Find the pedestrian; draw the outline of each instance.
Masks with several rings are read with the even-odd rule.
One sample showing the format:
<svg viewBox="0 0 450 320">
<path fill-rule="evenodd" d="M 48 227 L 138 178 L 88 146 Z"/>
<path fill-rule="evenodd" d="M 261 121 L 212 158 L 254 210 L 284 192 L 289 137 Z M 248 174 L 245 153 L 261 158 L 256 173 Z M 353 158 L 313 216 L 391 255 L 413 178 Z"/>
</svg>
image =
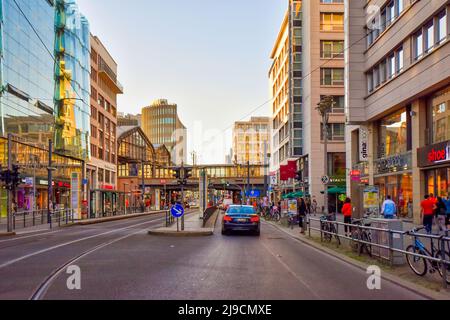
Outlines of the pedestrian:
<svg viewBox="0 0 450 320">
<path fill-rule="evenodd" d="M 345 236 L 347 237 L 351 235 L 351 231 L 352 231 L 350 226 L 347 225 L 352 224 L 352 208 L 351 199 L 347 197 L 342 208 L 342 214 L 344 215 L 345 231 Z"/>
<path fill-rule="evenodd" d="M 305 233 L 304 226 L 304 218 L 306 217 L 307 211 L 307 207 L 304 199 L 302 198 L 300 198 L 298 202 L 298 211 L 299 221 L 300 233 L 303 234 Z"/>
<path fill-rule="evenodd" d="M 436 211 L 435 209 L 436 215 L 436 220 L 438 228 L 440 233 L 445 234 L 446 230 L 447 230 L 446 223 L 447 208 L 445 203 L 441 197 L 437 197 Z"/>
<path fill-rule="evenodd" d="M 431 199 L 429 195 L 426 195 L 424 199 L 421 203 L 421 219 L 423 220 L 423 224 L 427 233 L 430 234 L 432 233 L 433 220 L 434 214 L 436 207 L 435 201 Z"/>
<path fill-rule="evenodd" d="M 392 200 L 390 195 L 388 195 L 383 203 L 381 212 L 385 219 L 394 219 L 395 216 L 397 212 L 397 208 L 395 204 Z"/>
<path fill-rule="evenodd" d="M 315 199 L 313 199 L 312 206 L 312 211 L 314 215 L 316 215 L 318 206 L 317 200 Z"/>
<path fill-rule="evenodd" d="M 311 200 L 308 196 L 306 199 L 306 203 L 307 213 L 310 214 L 311 212 Z"/>
<path fill-rule="evenodd" d="M 446 206 L 446 221 L 447 229 L 450 229 L 450 193 L 447 198 L 443 200 Z"/>
</svg>

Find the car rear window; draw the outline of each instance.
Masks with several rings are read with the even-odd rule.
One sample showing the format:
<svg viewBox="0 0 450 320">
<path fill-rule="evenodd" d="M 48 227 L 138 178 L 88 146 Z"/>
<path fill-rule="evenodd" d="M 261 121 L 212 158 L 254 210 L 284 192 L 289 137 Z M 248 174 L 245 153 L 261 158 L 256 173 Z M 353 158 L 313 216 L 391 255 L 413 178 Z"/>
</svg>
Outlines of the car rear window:
<svg viewBox="0 0 450 320">
<path fill-rule="evenodd" d="M 255 214 L 255 212 L 254 208 L 250 207 L 230 207 L 227 213 L 228 214 Z"/>
</svg>

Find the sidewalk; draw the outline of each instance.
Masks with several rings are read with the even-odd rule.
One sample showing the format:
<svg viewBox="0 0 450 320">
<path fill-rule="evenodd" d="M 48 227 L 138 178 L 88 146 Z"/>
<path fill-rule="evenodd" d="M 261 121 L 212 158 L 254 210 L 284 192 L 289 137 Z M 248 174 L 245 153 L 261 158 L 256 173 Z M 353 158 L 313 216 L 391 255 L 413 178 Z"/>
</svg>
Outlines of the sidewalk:
<svg viewBox="0 0 450 320">
<path fill-rule="evenodd" d="M 166 236 L 191 237 L 198 236 L 210 236 L 214 234 L 214 227 L 216 223 L 217 218 L 219 214 L 219 209 L 210 217 L 204 228 L 203 226 L 203 213 L 199 211 L 185 216 L 184 231 L 181 231 L 181 218 L 178 222 L 178 228 L 176 221 L 172 226 L 168 227 L 162 227 L 149 230 L 148 235 Z"/>
<path fill-rule="evenodd" d="M 367 267 L 374 264 L 378 266 L 383 270 L 385 279 L 394 282 L 419 293 L 427 295 L 435 299 L 441 299 L 450 300 L 450 291 L 442 288 L 442 280 L 437 273 L 433 275 L 429 274 L 422 278 L 414 274 L 407 264 L 399 266 L 391 266 L 386 262 L 378 258 L 372 258 L 366 254 L 360 255 L 352 251 L 349 245 L 349 240 L 341 238 L 342 245 L 338 247 L 334 239 L 329 243 L 321 242 L 320 237 L 320 232 L 311 229 L 311 238 L 307 230 L 305 234 L 301 234 L 298 225 L 291 229 L 282 221 L 278 223 L 271 221 L 265 221 L 291 237 L 303 243 L 362 269 L 367 271 Z M 343 217 L 338 215 L 337 220 L 343 222 Z M 317 214 L 314 218 L 320 219 L 321 215 Z"/>
</svg>

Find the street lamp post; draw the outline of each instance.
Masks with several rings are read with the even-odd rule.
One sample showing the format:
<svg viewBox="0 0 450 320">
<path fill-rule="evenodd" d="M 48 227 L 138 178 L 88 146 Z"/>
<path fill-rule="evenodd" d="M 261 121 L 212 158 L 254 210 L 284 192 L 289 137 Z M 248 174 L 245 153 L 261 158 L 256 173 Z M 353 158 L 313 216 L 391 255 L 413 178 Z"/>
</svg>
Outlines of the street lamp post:
<svg viewBox="0 0 450 320">
<path fill-rule="evenodd" d="M 334 103 L 332 96 L 325 96 L 321 101 L 316 108 L 320 114 L 322 118 L 323 129 L 324 151 L 324 176 L 328 176 L 328 128 L 329 116 L 332 110 Z M 328 215 L 329 211 L 328 206 L 328 184 L 324 183 L 324 215 Z"/>
</svg>

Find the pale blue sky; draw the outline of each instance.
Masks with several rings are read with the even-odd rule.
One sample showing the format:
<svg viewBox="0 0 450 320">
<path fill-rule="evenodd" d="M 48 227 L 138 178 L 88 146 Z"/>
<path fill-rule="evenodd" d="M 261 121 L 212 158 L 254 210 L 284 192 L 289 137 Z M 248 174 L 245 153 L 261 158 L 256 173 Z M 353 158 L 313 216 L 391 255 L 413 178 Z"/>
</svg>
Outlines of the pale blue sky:
<svg viewBox="0 0 450 320">
<path fill-rule="evenodd" d="M 125 89 L 125 94 L 119 98 L 119 111 L 138 113 L 142 107 L 159 98 L 166 98 L 171 102 L 178 103 L 180 118 L 188 128 L 188 150 L 196 149 L 202 163 L 223 163 L 227 151 L 223 145 L 224 139 L 228 150 L 231 146 L 231 133 L 230 129 L 222 135 L 210 130 L 216 129 L 222 132 L 238 120 L 247 120 L 249 112 L 269 99 L 268 70 L 271 64 L 269 56 L 287 7 L 288 0 L 128 0 L 78 0 L 80 9 L 89 19 L 92 33 L 100 38 L 119 65 L 118 77 Z M 266 104 L 253 115 L 269 115 L 270 105 Z M 213 144 L 217 149 L 210 149 Z"/>
</svg>

